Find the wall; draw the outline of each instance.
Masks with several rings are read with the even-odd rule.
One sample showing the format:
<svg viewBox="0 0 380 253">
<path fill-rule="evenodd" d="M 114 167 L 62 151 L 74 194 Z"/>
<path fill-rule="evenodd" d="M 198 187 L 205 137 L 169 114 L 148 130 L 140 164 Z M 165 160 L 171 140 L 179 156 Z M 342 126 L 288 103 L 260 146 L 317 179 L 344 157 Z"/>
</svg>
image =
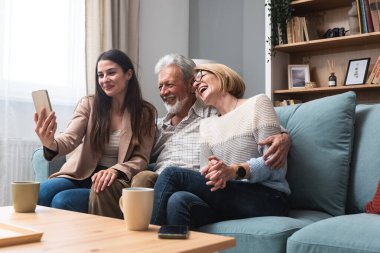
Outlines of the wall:
<svg viewBox="0 0 380 253">
<path fill-rule="evenodd" d="M 176 52 L 192 58 L 200 58 L 211 59 L 225 64 L 231 67 L 241 74 L 247 84 L 246 97 L 265 92 L 265 27 L 264 0 L 236 0 L 232 1 L 228 0 L 140 0 L 140 22 L 139 73 L 144 97 L 155 105 L 162 117 L 166 112 L 157 91 L 157 77 L 154 73 L 154 67 L 159 58 L 168 53 Z"/>
<path fill-rule="evenodd" d="M 265 5 L 265 1 L 239 0 L 232 1 L 228 0 L 190 0 L 190 32 L 189 55 L 193 58 L 202 58 L 211 59 L 227 65 L 231 67 L 241 74 L 247 84 L 246 97 L 248 97 L 265 92 L 265 17 L 264 13 Z"/>
<path fill-rule="evenodd" d="M 139 74 L 144 98 L 155 105 L 161 117 L 166 113 L 166 111 L 158 94 L 157 75 L 154 74 L 154 67 L 158 60 L 166 54 L 171 53 L 179 53 L 188 56 L 189 30 L 189 0 L 140 0 L 140 17 L 139 60 Z"/>
<path fill-rule="evenodd" d="M 266 55 L 267 53 L 265 49 L 266 42 L 265 31 L 265 0 L 244 0 L 244 8 L 243 13 L 244 17 L 243 30 L 243 77 L 247 85 L 246 96 L 249 97 L 261 93 L 265 93 L 265 69 Z"/>
<path fill-rule="evenodd" d="M 228 65 L 242 74 L 243 39 L 243 1 L 217 0 L 192 0 L 190 3 L 190 33 L 189 54 L 191 58 L 210 59 Z"/>
</svg>

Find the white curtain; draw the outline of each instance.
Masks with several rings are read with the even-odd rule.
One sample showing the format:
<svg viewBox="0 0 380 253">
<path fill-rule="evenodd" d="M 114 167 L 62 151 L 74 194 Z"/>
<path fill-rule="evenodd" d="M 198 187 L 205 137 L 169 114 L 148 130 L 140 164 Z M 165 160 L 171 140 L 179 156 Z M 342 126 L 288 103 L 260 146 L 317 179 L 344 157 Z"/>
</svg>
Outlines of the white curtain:
<svg viewBox="0 0 380 253">
<path fill-rule="evenodd" d="M 33 119 L 34 109 L 31 96 L 31 91 L 39 89 L 48 89 L 53 109 L 56 112 L 59 132 L 65 129 L 75 106 L 79 99 L 86 94 L 85 43 L 85 0 L 0 0 L 0 110 L 2 114 L 0 128 L 0 206 L 11 204 L 10 187 L 10 182 L 18 180 L 33 180 L 34 175 L 31 166 L 31 156 L 34 149 L 40 145 L 39 141 L 34 132 L 34 124 Z"/>
<path fill-rule="evenodd" d="M 88 85 L 87 90 L 88 94 L 93 94 L 95 91 L 95 67 L 96 61 L 101 52 L 111 49 L 119 49 L 126 53 L 135 65 L 136 72 L 138 68 L 139 19 L 139 10 L 140 0 L 86 0 L 86 58 L 87 80 Z"/>
</svg>

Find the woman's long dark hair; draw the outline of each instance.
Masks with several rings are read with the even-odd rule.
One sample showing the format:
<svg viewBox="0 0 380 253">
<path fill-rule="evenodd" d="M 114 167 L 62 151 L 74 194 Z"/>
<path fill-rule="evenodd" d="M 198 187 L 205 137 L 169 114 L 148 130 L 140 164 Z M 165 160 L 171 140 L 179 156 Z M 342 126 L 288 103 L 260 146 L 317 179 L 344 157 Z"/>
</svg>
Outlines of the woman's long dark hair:
<svg viewBox="0 0 380 253">
<path fill-rule="evenodd" d="M 111 130 L 111 112 L 112 98 L 106 95 L 100 86 L 98 79 L 98 70 L 97 68 L 99 61 L 105 60 L 109 60 L 119 65 L 125 74 L 130 68 L 132 71 L 132 76 L 127 86 L 124 102 L 122 106 L 123 112 L 126 108 L 131 116 L 132 138 L 141 141 L 141 136 L 147 134 L 152 135 L 151 129 L 156 119 L 156 110 L 154 106 L 143 99 L 139 83 L 132 63 L 129 57 L 121 51 L 116 49 L 111 49 L 111 50 L 104 52 L 98 57 L 96 65 L 96 90 L 94 98 L 94 112 L 92 124 L 92 128 L 93 130 L 90 139 L 91 144 L 95 153 L 100 154 L 104 151 L 105 145 L 109 142 L 109 138 Z"/>
</svg>

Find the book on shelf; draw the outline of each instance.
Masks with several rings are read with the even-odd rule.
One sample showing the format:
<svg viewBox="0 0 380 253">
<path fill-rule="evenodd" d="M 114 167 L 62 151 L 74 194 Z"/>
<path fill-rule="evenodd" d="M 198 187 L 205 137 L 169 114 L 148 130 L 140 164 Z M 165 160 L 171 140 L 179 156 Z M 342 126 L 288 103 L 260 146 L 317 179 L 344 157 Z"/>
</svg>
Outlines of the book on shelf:
<svg viewBox="0 0 380 253">
<path fill-rule="evenodd" d="M 362 20 L 363 33 L 368 33 L 367 21 L 365 9 L 364 4 L 364 0 L 359 0 L 360 4 L 360 8 Z"/>
<path fill-rule="evenodd" d="M 376 0 L 376 6 L 378 17 L 379 27 L 380 25 L 380 0 Z"/>
<path fill-rule="evenodd" d="M 306 23 L 305 17 L 301 17 L 301 21 L 300 19 L 301 22 L 304 40 L 305 41 L 309 41 L 309 37 L 307 28 Z"/>
<path fill-rule="evenodd" d="M 288 44 L 294 43 L 293 39 L 295 38 L 293 38 L 292 29 L 292 19 L 289 19 L 287 22 L 287 38 Z"/>
<path fill-rule="evenodd" d="M 372 18 L 370 9 L 369 4 L 369 0 L 363 0 L 364 4 L 365 13 L 366 15 L 366 19 L 367 29 L 369 33 L 372 32 L 374 32 L 374 28 Z"/>
<path fill-rule="evenodd" d="M 287 39 L 288 43 L 294 43 L 307 41 L 314 40 L 319 38 L 315 27 L 312 22 L 309 22 L 306 17 L 293 16 L 287 23 Z"/>
<path fill-rule="evenodd" d="M 367 84 L 371 84 L 372 83 L 374 78 L 376 74 L 380 68 L 380 56 L 379 56 L 376 61 L 368 78 L 366 82 Z"/>
<path fill-rule="evenodd" d="M 380 31 L 380 0 L 369 0 L 369 7 L 373 24 L 374 32 L 376 32 Z"/>
<path fill-rule="evenodd" d="M 357 10 L 358 16 L 359 28 L 359 32 L 362 33 L 363 33 L 362 17 L 360 5 L 360 0 L 356 0 Z"/>
<path fill-rule="evenodd" d="M 292 30 L 293 38 L 294 38 L 293 41 L 295 43 L 304 41 L 302 40 L 301 39 L 301 29 L 300 20 L 298 16 L 294 16 L 292 19 L 292 26 L 293 32 Z"/>
<path fill-rule="evenodd" d="M 274 102 L 274 106 L 277 107 L 292 105 L 299 104 L 303 102 L 301 100 L 287 99 L 289 100 L 275 101 Z"/>
<path fill-rule="evenodd" d="M 380 69 L 379 67 L 376 71 L 376 73 L 372 81 L 372 84 L 380 84 Z"/>
</svg>

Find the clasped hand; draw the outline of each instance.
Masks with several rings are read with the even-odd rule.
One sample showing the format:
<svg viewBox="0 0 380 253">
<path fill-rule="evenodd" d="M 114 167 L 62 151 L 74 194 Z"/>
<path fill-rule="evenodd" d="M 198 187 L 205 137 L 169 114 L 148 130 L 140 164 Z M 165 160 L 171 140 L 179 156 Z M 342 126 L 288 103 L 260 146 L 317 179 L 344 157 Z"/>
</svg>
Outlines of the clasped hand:
<svg viewBox="0 0 380 253">
<path fill-rule="evenodd" d="M 290 148 L 291 141 L 287 133 L 270 136 L 258 143 L 260 145 L 268 145 L 269 147 L 263 156 L 266 165 L 273 168 L 278 169 L 284 166 L 286 162 L 288 152 Z M 211 191 L 215 191 L 226 187 L 226 182 L 236 178 L 236 171 L 232 166 L 228 166 L 213 155 L 208 158 L 208 164 L 200 170 L 201 174 L 208 180 L 206 184 L 212 186 Z"/>
<path fill-rule="evenodd" d="M 234 169 L 230 166 L 228 166 L 224 163 L 214 156 L 210 156 L 208 159 L 208 164 L 202 168 L 201 167 L 200 173 L 208 180 L 206 184 L 212 186 L 211 191 L 215 191 L 219 189 L 224 189 L 226 186 L 227 181 L 231 180 L 235 178 L 235 173 Z"/>
</svg>

